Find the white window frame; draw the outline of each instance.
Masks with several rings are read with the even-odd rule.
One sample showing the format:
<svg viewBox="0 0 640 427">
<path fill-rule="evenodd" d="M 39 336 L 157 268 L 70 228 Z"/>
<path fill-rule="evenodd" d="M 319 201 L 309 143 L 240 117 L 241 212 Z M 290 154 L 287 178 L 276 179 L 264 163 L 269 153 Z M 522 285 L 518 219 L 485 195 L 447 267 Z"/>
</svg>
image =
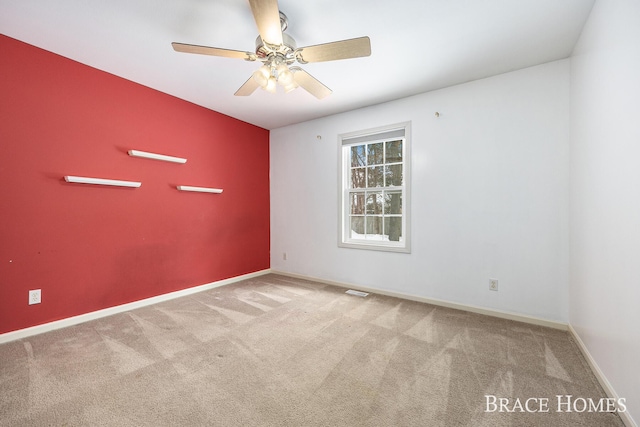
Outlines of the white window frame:
<svg viewBox="0 0 640 427">
<path fill-rule="evenodd" d="M 411 164 L 411 121 L 396 124 L 338 135 L 338 169 L 339 173 L 338 182 L 339 186 L 338 239 L 338 247 L 406 253 L 411 253 L 410 236 L 410 202 Z M 394 138 L 402 138 L 403 153 L 402 157 L 403 171 L 403 182 L 401 186 L 387 187 L 380 187 L 380 190 L 385 191 L 389 190 L 402 192 L 402 238 L 400 242 L 362 239 L 355 239 L 350 237 L 350 194 L 364 189 L 350 189 L 350 146 L 368 144 L 390 140 Z M 396 136 L 403 132 L 404 136 Z"/>
</svg>

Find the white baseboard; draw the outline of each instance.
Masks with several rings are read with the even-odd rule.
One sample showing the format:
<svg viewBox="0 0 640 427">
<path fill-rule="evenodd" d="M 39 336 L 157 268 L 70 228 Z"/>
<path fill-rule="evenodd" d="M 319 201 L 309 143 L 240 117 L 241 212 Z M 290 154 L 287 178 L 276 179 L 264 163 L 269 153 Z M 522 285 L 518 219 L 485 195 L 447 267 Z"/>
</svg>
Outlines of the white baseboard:
<svg viewBox="0 0 640 427">
<path fill-rule="evenodd" d="M 603 389 L 607 395 L 609 397 L 617 400 L 619 397 L 593 358 L 576 330 L 570 324 L 568 329 L 583 355 L 587 361 L 592 371 Z M 638 427 L 637 425 L 629 413 L 625 411 L 626 412 L 618 412 L 618 414 L 627 427 Z"/>
<path fill-rule="evenodd" d="M 455 309 L 521 322 L 563 330 L 568 330 L 568 324 L 536 317 L 475 306 L 447 301 L 380 289 L 334 281 L 293 273 L 274 270 L 272 268 L 271 273 L 290 277 L 315 281 L 344 288 L 359 290 L 394 297 Z"/>
<path fill-rule="evenodd" d="M 60 320 L 19 330 L 6 333 L 0 335 L 0 344 L 67 327 L 131 310 L 185 296 L 241 281 L 271 273 L 270 269 L 263 270 L 205 284 L 132 302 Z"/>
</svg>

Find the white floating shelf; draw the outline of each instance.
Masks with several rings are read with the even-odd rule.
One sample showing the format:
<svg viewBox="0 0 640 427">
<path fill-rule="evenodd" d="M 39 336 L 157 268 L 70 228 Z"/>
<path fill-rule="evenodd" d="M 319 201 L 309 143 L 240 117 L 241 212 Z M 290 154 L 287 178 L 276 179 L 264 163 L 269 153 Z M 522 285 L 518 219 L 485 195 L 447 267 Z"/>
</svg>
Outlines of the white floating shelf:
<svg viewBox="0 0 640 427">
<path fill-rule="evenodd" d="M 178 185 L 177 188 L 180 191 L 198 192 L 211 193 L 221 193 L 224 191 L 221 189 L 212 188 L 204 187 L 200 187 L 190 186 Z"/>
<path fill-rule="evenodd" d="M 158 160 L 183 164 L 187 162 L 188 159 L 171 156 L 166 155 L 147 152 L 136 150 L 128 150 L 128 154 L 133 157 L 137 157 Z"/>
<path fill-rule="evenodd" d="M 93 184 L 98 185 L 116 186 L 125 187 L 132 187 L 136 188 L 141 186 L 141 182 L 126 181 L 122 180 L 117 180 L 98 178 L 87 177 L 73 176 L 64 176 L 65 181 L 71 183 Z"/>
</svg>

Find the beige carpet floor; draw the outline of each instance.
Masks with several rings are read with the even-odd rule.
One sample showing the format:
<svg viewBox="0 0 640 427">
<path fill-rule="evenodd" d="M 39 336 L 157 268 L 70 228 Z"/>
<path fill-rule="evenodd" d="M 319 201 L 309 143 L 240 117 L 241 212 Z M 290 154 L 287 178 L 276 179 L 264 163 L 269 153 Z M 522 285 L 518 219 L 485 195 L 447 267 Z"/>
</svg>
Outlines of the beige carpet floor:
<svg viewBox="0 0 640 427">
<path fill-rule="evenodd" d="M 556 395 L 568 395 L 596 401 L 605 396 L 568 332 L 373 294 L 365 298 L 345 294 L 345 289 L 277 275 L 265 276 L 63 329 L 0 345 L 0 426 L 448 426 L 623 426 L 617 413 L 556 412 Z M 549 413 L 508 413 L 486 412 L 486 395 L 513 399 L 549 398 Z"/>
</svg>

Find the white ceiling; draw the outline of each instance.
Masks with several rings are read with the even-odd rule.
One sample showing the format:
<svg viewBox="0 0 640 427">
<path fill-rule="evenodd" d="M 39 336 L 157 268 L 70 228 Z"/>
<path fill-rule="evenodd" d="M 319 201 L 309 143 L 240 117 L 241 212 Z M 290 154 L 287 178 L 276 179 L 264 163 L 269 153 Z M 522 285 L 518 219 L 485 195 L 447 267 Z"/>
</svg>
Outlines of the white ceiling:
<svg viewBox="0 0 640 427">
<path fill-rule="evenodd" d="M 289 18 L 288 32 L 300 47 L 363 36 L 370 36 L 372 49 L 371 57 L 302 65 L 304 69 L 333 90 L 333 94 L 320 101 L 301 89 L 288 93 L 270 94 L 259 89 L 250 97 L 234 97 L 234 93 L 260 64 L 243 60 L 179 53 L 171 48 L 172 41 L 246 51 L 254 51 L 257 29 L 247 0 L 0 0 L 0 33 L 250 123 L 269 129 L 408 96 L 568 57 L 571 53 L 595 0 L 279 0 L 280 8 Z"/>
</svg>

